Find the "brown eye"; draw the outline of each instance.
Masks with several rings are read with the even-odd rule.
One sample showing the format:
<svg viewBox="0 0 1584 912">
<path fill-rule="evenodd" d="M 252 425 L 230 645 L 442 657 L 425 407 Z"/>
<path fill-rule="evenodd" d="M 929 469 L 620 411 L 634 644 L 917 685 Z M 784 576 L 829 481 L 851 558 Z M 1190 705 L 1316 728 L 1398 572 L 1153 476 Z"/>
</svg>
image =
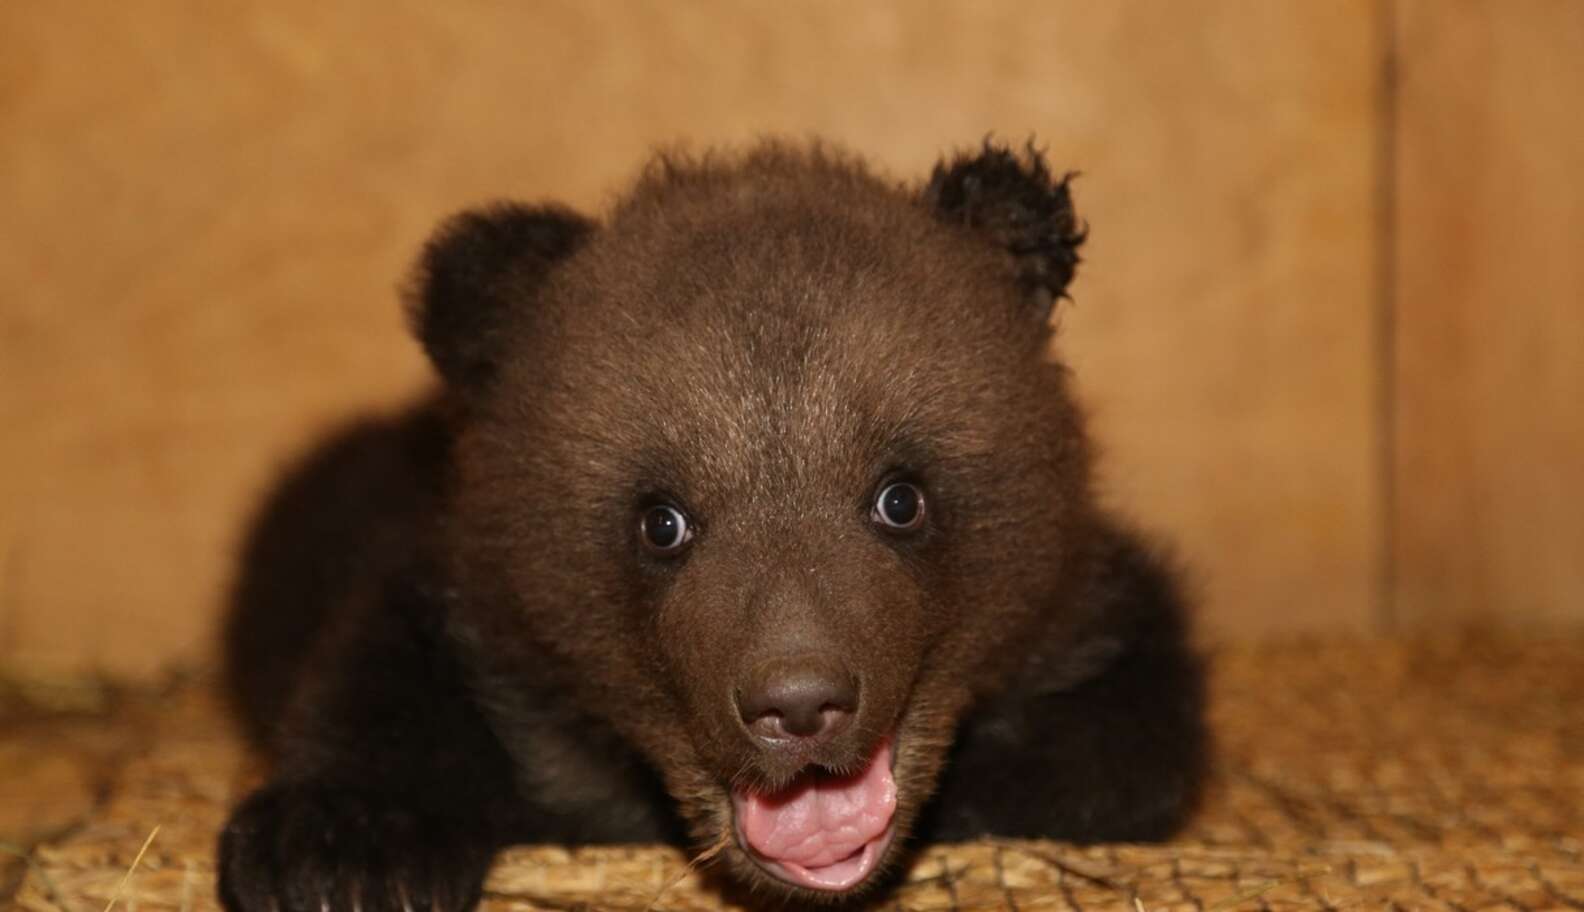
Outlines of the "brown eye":
<svg viewBox="0 0 1584 912">
<path fill-rule="evenodd" d="M 921 526 L 925 516 L 925 501 L 922 491 L 916 486 L 907 482 L 895 482 L 884 487 L 876 497 L 871 515 L 873 520 L 893 531 L 913 531 Z"/>
<path fill-rule="evenodd" d="M 677 553 L 692 537 L 692 531 L 685 514 L 675 506 L 659 505 L 649 509 L 642 517 L 640 529 L 644 545 L 652 552 L 659 555 L 667 555 Z"/>
</svg>

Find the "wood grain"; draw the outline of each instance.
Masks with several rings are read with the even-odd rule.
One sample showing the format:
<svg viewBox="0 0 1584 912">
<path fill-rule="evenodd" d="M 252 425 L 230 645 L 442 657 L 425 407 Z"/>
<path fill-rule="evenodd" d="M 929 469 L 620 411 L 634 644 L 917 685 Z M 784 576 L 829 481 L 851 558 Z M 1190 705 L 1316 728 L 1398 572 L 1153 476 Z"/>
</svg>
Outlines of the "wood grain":
<svg viewBox="0 0 1584 912">
<path fill-rule="evenodd" d="M 306 2 L 55 4 L 20 0 L 0 7 L 0 443 L 0 662 L 145 673 L 166 661 L 206 656 L 240 522 L 281 462 L 329 423 L 362 409 L 391 407 L 427 380 L 426 368 L 405 335 L 392 290 L 435 219 L 463 205 L 503 194 L 597 207 L 659 141 L 737 142 L 764 131 L 825 134 L 870 154 L 899 175 L 921 174 L 940 153 L 986 135 L 1040 136 L 1057 166 L 1083 170 L 1077 193 L 1094 238 L 1060 344 L 1077 366 L 1109 456 L 1107 481 L 1117 503 L 1178 541 L 1204 592 L 1205 628 L 1216 636 L 1370 623 L 1379 556 L 1371 362 L 1373 94 L 1380 50 L 1373 4 L 1081 2 L 795 4 L 676 3 L 384 4 L 379 7 Z"/>
<path fill-rule="evenodd" d="M 1544 623 L 1584 619 L 1584 243 L 1584 4 L 1564 1 L 1509 3 L 1408 1 L 1399 6 L 1400 82 L 1397 176 L 1400 250 L 1396 288 L 1396 609 L 1403 624 L 1445 623 L 1471 619 Z"/>
</svg>

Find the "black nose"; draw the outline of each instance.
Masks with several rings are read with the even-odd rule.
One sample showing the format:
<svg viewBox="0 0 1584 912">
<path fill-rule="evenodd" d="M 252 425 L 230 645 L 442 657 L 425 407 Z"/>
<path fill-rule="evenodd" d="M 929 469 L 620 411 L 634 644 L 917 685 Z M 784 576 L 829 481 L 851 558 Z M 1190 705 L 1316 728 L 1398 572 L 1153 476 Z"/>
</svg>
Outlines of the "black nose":
<svg viewBox="0 0 1584 912">
<path fill-rule="evenodd" d="M 739 713 L 749 731 L 757 737 L 772 740 L 799 738 L 830 738 L 845 728 L 858 708 L 858 686 L 856 680 L 839 663 L 821 656 L 800 656 L 763 661 L 752 669 L 737 694 Z"/>
</svg>

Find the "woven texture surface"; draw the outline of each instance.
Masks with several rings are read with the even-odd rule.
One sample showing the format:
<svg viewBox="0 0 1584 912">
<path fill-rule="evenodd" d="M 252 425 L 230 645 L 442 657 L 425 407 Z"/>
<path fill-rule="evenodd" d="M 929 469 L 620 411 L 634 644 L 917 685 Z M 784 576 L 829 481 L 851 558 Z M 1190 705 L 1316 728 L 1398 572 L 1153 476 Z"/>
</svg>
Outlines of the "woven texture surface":
<svg viewBox="0 0 1584 912">
<path fill-rule="evenodd" d="M 1213 783 L 1203 807 L 1184 835 L 1168 845 L 1076 847 L 1053 843 L 999 842 L 923 848 L 905 882 L 875 905 L 897 910 L 1147 909 L 1584 909 L 1584 637 L 1526 641 L 1470 635 L 1434 641 L 1331 642 L 1224 651 L 1214 657 L 1212 721 L 1218 743 Z M 130 700 L 94 730 L 119 744 L 92 810 L 33 851 L 14 901 L 23 910 L 101 910 L 119 888 L 118 909 L 213 910 L 212 843 L 230 801 L 258 776 L 205 688 L 188 686 L 152 699 Z M 485 910 L 694 910 L 723 908 L 705 873 L 688 872 L 681 853 L 653 847 L 576 850 L 527 846 L 503 854 L 488 883 Z M 15 750 L 19 737 L 36 742 L 61 729 L 35 726 L 4 744 Z M 133 859 L 157 825 L 159 831 L 129 878 Z"/>
</svg>

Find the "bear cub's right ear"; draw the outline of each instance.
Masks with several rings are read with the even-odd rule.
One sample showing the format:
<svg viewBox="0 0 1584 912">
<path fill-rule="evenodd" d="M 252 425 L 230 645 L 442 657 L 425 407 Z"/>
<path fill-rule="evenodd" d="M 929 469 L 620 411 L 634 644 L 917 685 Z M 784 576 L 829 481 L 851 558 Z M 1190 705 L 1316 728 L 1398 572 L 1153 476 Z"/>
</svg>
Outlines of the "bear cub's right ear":
<svg viewBox="0 0 1584 912">
<path fill-rule="evenodd" d="M 514 310 L 532 306 L 534 298 L 556 265 L 580 249 L 597 228 L 594 222 L 564 207 L 498 203 L 452 216 L 437 229 L 426 246 L 405 293 L 411 327 L 446 384 L 459 391 L 473 391 L 487 384 L 498 370 L 503 331 Z"/>
</svg>

